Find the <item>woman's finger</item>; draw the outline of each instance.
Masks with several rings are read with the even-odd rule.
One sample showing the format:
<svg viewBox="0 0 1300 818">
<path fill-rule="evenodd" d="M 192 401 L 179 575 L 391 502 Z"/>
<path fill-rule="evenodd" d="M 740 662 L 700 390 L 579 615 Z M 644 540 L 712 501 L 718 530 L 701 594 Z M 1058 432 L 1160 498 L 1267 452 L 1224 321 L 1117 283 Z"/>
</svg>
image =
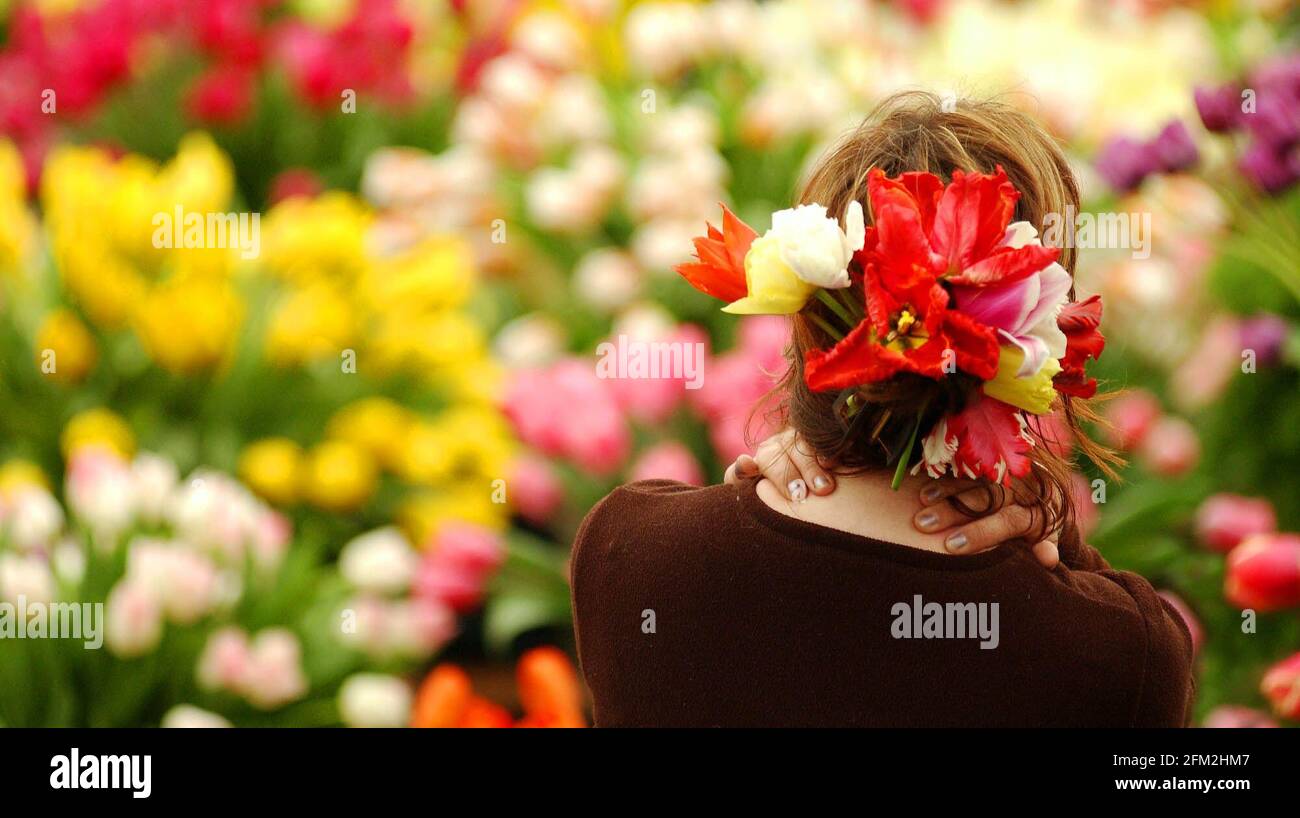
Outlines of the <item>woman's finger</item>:
<svg viewBox="0 0 1300 818">
<path fill-rule="evenodd" d="M 757 463 L 751 455 L 744 453 L 739 456 L 727 469 L 724 475 L 724 483 L 731 484 L 736 484 L 743 478 L 755 476 L 760 473 Z"/>
<path fill-rule="evenodd" d="M 769 438 L 757 450 L 755 457 L 762 476 L 772 482 L 779 493 L 787 500 L 801 502 L 807 499 L 807 485 L 795 464 L 790 458 L 785 448 L 775 444 L 773 438 Z"/>
<path fill-rule="evenodd" d="M 1031 550 L 1036 559 L 1047 569 L 1054 569 L 1059 562 L 1059 552 L 1056 541 L 1048 540 L 1044 540 L 1034 545 Z"/>
<path fill-rule="evenodd" d="M 944 477 L 929 481 L 922 488 L 919 493 L 922 505 L 934 505 L 948 498 L 981 486 L 986 485 L 978 481 L 949 477 Z"/>
<path fill-rule="evenodd" d="M 960 506 L 950 502 L 924 506 L 913 516 L 914 528 L 924 533 L 934 533 L 963 524 L 977 517 L 1002 508 L 1006 505 L 1008 495 L 998 486 L 987 486 L 976 484 L 976 487 L 949 496 L 954 497 Z"/>
<path fill-rule="evenodd" d="M 956 528 L 945 537 L 945 547 L 949 552 L 967 554 L 982 551 L 1023 535 L 1027 531 L 1031 529 L 1034 523 L 1034 512 L 1026 507 L 1011 503 L 988 515 L 968 522 Z"/>
<path fill-rule="evenodd" d="M 830 473 L 823 468 L 812 449 L 800 438 L 796 434 L 789 447 L 788 455 L 812 494 L 825 495 L 832 493 L 834 489 L 834 480 Z"/>
</svg>

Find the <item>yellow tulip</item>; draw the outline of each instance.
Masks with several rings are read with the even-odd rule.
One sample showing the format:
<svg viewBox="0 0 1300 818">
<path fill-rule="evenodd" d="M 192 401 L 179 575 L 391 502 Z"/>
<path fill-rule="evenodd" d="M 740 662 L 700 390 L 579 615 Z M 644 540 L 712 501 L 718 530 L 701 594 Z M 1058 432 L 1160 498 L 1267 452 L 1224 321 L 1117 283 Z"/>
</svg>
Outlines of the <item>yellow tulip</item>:
<svg viewBox="0 0 1300 818">
<path fill-rule="evenodd" d="M 393 257 L 381 260 L 367 270 L 361 281 L 370 307 L 377 312 L 403 311 L 407 313 L 459 307 L 467 301 L 475 285 L 475 267 L 471 248 L 461 239 L 450 237 L 429 238 L 414 247 Z"/>
<path fill-rule="evenodd" d="M 261 257 L 267 269 L 284 278 L 301 283 L 323 278 L 352 282 L 369 264 L 365 237 L 373 218 L 364 203 L 347 193 L 332 190 L 313 199 L 292 197 L 275 205 L 263 220 Z"/>
<path fill-rule="evenodd" d="M 185 211 L 204 213 L 226 211 L 234 192 L 234 166 L 207 133 L 193 132 L 182 137 L 175 156 L 157 172 L 156 184 L 157 194 L 155 209 L 169 211 L 179 204 Z"/>
<path fill-rule="evenodd" d="M 61 439 L 61 448 L 65 458 L 69 460 L 76 451 L 88 446 L 101 446 L 115 453 L 125 459 L 130 459 L 135 451 L 135 438 L 129 427 L 122 418 L 108 409 L 98 408 L 84 411 L 73 417 L 64 428 Z"/>
<path fill-rule="evenodd" d="M 409 428 L 413 422 L 412 413 L 404 407 L 387 398 L 379 397 L 369 397 L 347 405 L 333 415 L 327 424 L 327 434 L 332 438 L 347 441 L 365 450 L 387 469 L 396 470 L 400 464 L 407 449 L 406 442 Z"/>
<path fill-rule="evenodd" d="M 509 512 L 507 504 L 492 503 L 492 489 L 489 480 L 476 484 L 460 484 L 440 490 L 421 491 L 405 500 L 399 507 L 396 515 L 397 521 L 412 542 L 420 548 L 426 547 L 434 538 L 443 524 L 452 521 L 476 523 L 496 530 L 502 530 L 508 522 Z"/>
<path fill-rule="evenodd" d="M 1059 361 L 1049 358 L 1039 372 L 1032 376 L 1021 378 L 1016 376 L 1024 358 L 1024 352 L 1016 345 L 1001 346 L 998 370 L 994 378 L 984 384 L 983 389 L 988 396 L 1029 412 L 1041 415 L 1049 412 L 1057 394 L 1051 380 L 1061 369 Z"/>
<path fill-rule="evenodd" d="M 314 505 L 330 511 L 353 511 L 365 505 L 377 488 L 377 471 L 373 459 L 361 448 L 345 441 L 331 440 L 318 444 L 309 452 L 305 468 L 303 492 L 305 498 Z"/>
<path fill-rule="evenodd" d="M 357 330 L 357 317 L 352 303 L 336 285 L 322 281 L 296 289 L 285 296 L 272 315 L 266 338 L 266 355 L 271 362 L 279 366 L 291 366 L 332 357 L 337 358 L 343 350 L 354 346 Z"/>
<path fill-rule="evenodd" d="M 0 468 L 0 496 L 10 495 L 17 490 L 28 487 L 37 487 L 49 490 L 51 485 L 40 467 L 30 461 L 16 458 L 4 463 Z"/>
<path fill-rule="evenodd" d="M 795 273 L 781 258 L 779 242 L 775 236 L 765 235 L 754 240 L 744 260 L 748 295 L 722 308 L 726 312 L 740 314 L 792 314 L 800 311 L 818 287 L 798 278 Z"/>
<path fill-rule="evenodd" d="M 303 451 L 293 440 L 278 437 L 262 439 L 251 444 L 239 455 L 238 473 L 242 481 L 260 496 L 275 504 L 286 505 L 294 503 L 297 499 L 303 471 Z"/>
<path fill-rule="evenodd" d="M 412 483 L 431 484 L 448 480 L 452 475 L 455 465 L 455 456 L 452 448 L 454 442 L 448 429 L 434 422 L 421 420 L 408 425 L 402 444 L 402 454 L 396 470 L 402 479 Z"/>
<path fill-rule="evenodd" d="M 198 277 L 178 277 L 154 288 L 143 301 L 136 316 L 136 330 L 146 350 L 154 361 L 164 368 L 179 374 L 191 374 L 216 367 L 226 362 L 233 353 L 242 317 L 242 303 L 229 282 Z"/>
<path fill-rule="evenodd" d="M 98 350 L 94 338 L 75 314 L 65 309 L 59 309 L 52 312 L 46 317 L 37 333 L 36 348 L 36 363 L 41 372 L 52 379 L 64 383 L 80 383 L 96 365 Z"/>
</svg>

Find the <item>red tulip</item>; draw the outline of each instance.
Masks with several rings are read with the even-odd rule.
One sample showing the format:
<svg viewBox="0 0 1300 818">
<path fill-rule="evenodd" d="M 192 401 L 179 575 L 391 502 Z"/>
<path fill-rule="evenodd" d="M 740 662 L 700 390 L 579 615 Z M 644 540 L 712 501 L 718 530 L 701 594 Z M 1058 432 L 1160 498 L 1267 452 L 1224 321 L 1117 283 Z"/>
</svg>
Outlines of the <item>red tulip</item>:
<svg viewBox="0 0 1300 818">
<path fill-rule="evenodd" d="M 1266 673 L 1261 683 L 1261 692 L 1270 702 L 1276 714 L 1289 719 L 1300 719 L 1300 653 L 1297 653 L 1272 666 Z"/>
<path fill-rule="evenodd" d="M 290 167 L 277 174 L 271 182 L 268 198 L 269 203 L 275 204 L 286 199 L 298 196 L 310 198 L 316 196 L 324 190 L 324 184 L 314 171 L 307 168 L 297 167 Z"/>
<path fill-rule="evenodd" d="M 254 74 L 247 69 L 234 65 L 213 67 L 200 76 L 189 89 L 186 102 L 188 112 L 193 119 L 206 124 L 223 125 L 234 125 L 244 120 L 251 110 L 253 98 Z"/>
<path fill-rule="evenodd" d="M 1225 595 L 1229 602 L 1240 608 L 1262 611 L 1273 611 L 1300 605 L 1300 534 L 1258 534 L 1246 539 L 1228 554 L 1226 565 Z"/>
<path fill-rule="evenodd" d="M 1196 530 L 1201 541 L 1212 550 L 1228 552 L 1246 538 L 1256 534 L 1270 533 L 1276 530 L 1276 516 L 1272 505 L 1266 500 L 1225 493 L 1212 496 L 1202 503 L 1196 514 Z"/>
</svg>

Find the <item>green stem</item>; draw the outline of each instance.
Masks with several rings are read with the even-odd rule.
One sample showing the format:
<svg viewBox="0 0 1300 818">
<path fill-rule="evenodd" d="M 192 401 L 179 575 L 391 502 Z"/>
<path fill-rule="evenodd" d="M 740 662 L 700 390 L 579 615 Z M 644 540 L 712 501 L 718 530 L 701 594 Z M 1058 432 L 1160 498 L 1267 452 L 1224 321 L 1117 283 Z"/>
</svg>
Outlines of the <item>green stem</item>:
<svg viewBox="0 0 1300 818">
<path fill-rule="evenodd" d="M 851 330 L 855 327 L 857 323 L 839 301 L 825 289 L 818 288 L 816 292 L 817 298 L 830 309 L 844 322 L 847 329 Z"/>
<path fill-rule="evenodd" d="M 898 464 L 891 482 L 891 489 L 898 490 L 905 474 L 911 458 L 912 451 L 915 445 L 923 418 L 929 404 L 928 398 L 922 404 L 917 416 L 916 421 L 907 443 L 900 455 Z"/>
<path fill-rule="evenodd" d="M 812 320 L 825 332 L 838 342 L 843 339 L 844 333 L 837 329 L 827 321 L 822 316 L 815 313 L 809 313 Z"/>
</svg>

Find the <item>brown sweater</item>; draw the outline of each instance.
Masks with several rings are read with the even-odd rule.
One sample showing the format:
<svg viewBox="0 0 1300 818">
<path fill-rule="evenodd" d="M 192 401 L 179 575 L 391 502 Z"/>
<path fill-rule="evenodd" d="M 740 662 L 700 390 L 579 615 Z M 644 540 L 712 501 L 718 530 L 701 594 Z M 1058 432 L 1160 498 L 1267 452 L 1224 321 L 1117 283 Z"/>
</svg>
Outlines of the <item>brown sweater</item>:
<svg viewBox="0 0 1300 818">
<path fill-rule="evenodd" d="M 1061 546 L 1062 564 L 1053 571 L 1044 570 L 1024 548 L 1006 546 L 960 558 L 845 533 L 785 516 L 762 502 L 751 479 L 738 486 L 694 487 L 668 481 L 637 482 L 612 492 L 590 512 L 577 536 L 572 559 L 572 594 L 579 655 L 599 726 L 721 725 L 912 726 L 985 725 L 1008 726 L 1183 726 L 1192 692 L 1190 633 L 1179 616 L 1138 575 L 1112 570 L 1095 550 L 1066 535 Z"/>
</svg>

